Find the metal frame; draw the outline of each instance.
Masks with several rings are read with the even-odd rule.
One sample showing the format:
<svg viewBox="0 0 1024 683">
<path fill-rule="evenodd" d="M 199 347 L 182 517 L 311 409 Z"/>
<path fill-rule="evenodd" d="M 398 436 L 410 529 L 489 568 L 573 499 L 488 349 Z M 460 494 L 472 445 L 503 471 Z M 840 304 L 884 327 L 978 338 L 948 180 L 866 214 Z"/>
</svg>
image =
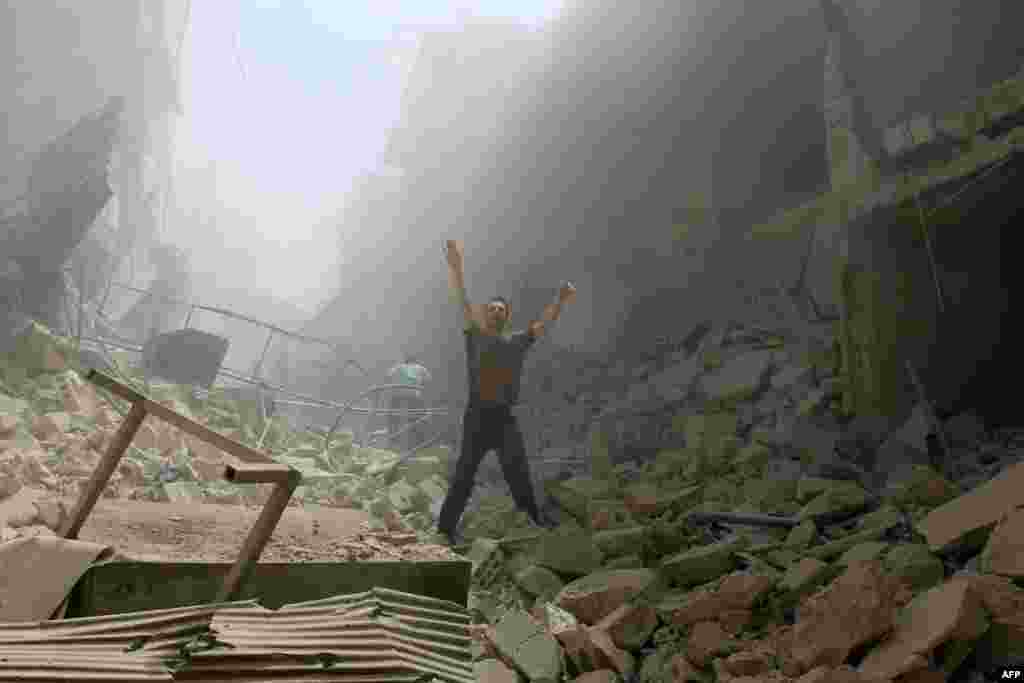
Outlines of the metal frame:
<svg viewBox="0 0 1024 683">
<path fill-rule="evenodd" d="M 223 476 L 227 481 L 237 483 L 273 483 L 275 488 L 253 527 L 243 543 L 238 559 L 225 580 L 218 597 L 218 602 L 226 602 L 235 597 L 253 569 L 302 478 L 298 471 L 286 465 L 276 463 L 267 455 L 224 436 L 150 399 L 131 388 L 94 369 L 87 374 L 86 379 L 131 403 L 132 407 L 93 472 L 87 485 L 80 495 L 74 509 L 61 528 L 59 536 L 66 539 L 76 539 L 87 518 L 147 415 L 153 415 L 249 464 L 240 466 L 226 465 Z"/>
</svg>

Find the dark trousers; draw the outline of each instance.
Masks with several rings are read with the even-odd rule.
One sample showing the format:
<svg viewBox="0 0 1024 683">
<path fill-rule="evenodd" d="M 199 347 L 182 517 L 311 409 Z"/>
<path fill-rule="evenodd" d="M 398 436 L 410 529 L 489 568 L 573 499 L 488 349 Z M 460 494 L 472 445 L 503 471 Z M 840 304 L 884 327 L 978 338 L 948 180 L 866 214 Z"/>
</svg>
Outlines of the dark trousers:
<svg viewBox="0 0 1024 683">
<path fill-rule="evenodd" d="M 535 521 L 539 521 L 540 517 L 528 464 L 523 437 L 516 419 L 507 406 L 479 406 L 469 405 L 464 416 L 461 449 L 450 486 L 439 515 L 438 527 L 441 532 L 448 533 L 454 532 L 471 494 L 479 466 L 487 452 L 492 449 L 496 449 L 503 474 L 517 507 L 528 514 Z"/>
<path fill-rule="evenodd" d="M 390 400 L 390 410 L 411 410 L 422 409 L 426 406 L 422 397 L 409 395 L 407 396 L 393 396 Z M 395 446 L 406 445 L 407 449 L 411 449 L 415 445 L 422 443 L 424 434 L 423 425 L 418 425 L 398 439 L 392 439 L 389 443 Z M 399 413 L 391 413 L 389 417 L 389 430 L 392 435 L 400 429 L 415 421 L 423 418 L 422 414 L 410 415 L 407 422 L 404 415 Z"/>
</svg>

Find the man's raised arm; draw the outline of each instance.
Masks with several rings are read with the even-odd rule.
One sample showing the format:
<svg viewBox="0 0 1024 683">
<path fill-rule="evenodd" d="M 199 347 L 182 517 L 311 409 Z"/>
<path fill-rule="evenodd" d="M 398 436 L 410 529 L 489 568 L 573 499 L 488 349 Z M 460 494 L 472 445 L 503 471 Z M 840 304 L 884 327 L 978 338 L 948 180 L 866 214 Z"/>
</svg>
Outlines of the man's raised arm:
<svg viewBox="0 0 1024 683">
<path fill-rule="evenodd" d="M 450 287 L 453 294 L 463 311 L 465 323 L 469 324 L 474 321 L 474 312 L 466 294 L 463 264 L 463 257 L 461 245 L 455 240 L 447 240 L 445 247 L 445 252 L 448 265 Z"/>
<path fill-rule="evenodd" d="M 540 337 L 544 332 L 547 324 L 554 322 L 560 317 L 562 306 L 570 302 L 575 298 L 576 290 L 572 283 L 566 282 L 560 289 L 557 300 L 545 306 L 540 319 L 532 321 L 528 327 L 528 333 L 533 337 Z"/>
</svg>

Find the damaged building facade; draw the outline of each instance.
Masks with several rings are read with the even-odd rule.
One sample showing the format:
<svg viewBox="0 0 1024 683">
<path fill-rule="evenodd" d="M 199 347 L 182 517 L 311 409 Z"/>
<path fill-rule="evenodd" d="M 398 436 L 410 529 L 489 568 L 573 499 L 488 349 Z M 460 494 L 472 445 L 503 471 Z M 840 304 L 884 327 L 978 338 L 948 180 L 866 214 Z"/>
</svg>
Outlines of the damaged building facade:
<svg viewBox="0 0 1024 683">
<path fill-rule="evenodd" d="M 147 3 L 128 0 L 86 10 L 47 2 L 9 5 L 0 10 L 0 22 L 10 34 L 2 49 L 10 52 L 0 73 L 4 99 L 3 184 L 0 195 L 4 232 L 0 238 L 18 247 L 5 249 L 5 258 L 15 262 L 4 270 L 15 280 L 28 278 L 28 312 L 54 326 L 67 329 L 79 303 L 71 304 L 62 299 L 82 293 L 92 305 L 101 297 L 110 274 L 138 265 L 144 271 L 148 249 L 160 236 L 159 223 L 167 197 L 171 142 L 176 117 L 180 110 L 177 61 L 187 21 L 187 3 L 174 1 Z M 74 50 L 52 50 L 53 45 L 75 46 Z"/>
</svg>

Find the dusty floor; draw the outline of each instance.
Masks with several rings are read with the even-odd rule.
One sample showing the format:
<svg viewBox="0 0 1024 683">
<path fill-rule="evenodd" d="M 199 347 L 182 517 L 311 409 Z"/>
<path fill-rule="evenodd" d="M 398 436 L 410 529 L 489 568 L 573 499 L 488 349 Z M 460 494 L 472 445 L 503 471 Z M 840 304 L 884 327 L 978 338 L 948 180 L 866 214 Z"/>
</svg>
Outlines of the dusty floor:
<svg viewBox="0 0 1024 683">
<path fill-rule="evenodd" d="M 83 540 L 109 544 L 122 554 L 133 559 L 149 560 L 230 562 L 236 559 L 243 542 L 259 515 L 259 508 L 228 505 L 189 503 L 158 503 L 113 499 L 99 500 L 78 537 Z M 428 560 L 460 559 L 445 547 L 415 543 L 402 544 L 389 541 L 386 535 L 371 535 L 365 525 L 370 518 L 364 511 L 314 506 L 287 509 L 260 558 L 262 562 L 306 561 L 344 561 L 364 559 L 413 559 Z M 26 488 L 0 505 L 0 523 L 18 511 L 31 507 L 31 501 L 44 496 L 44 492 Z M 63 500 L 69 511 L 74 508 L 75 499 Z"/>
</svg>

